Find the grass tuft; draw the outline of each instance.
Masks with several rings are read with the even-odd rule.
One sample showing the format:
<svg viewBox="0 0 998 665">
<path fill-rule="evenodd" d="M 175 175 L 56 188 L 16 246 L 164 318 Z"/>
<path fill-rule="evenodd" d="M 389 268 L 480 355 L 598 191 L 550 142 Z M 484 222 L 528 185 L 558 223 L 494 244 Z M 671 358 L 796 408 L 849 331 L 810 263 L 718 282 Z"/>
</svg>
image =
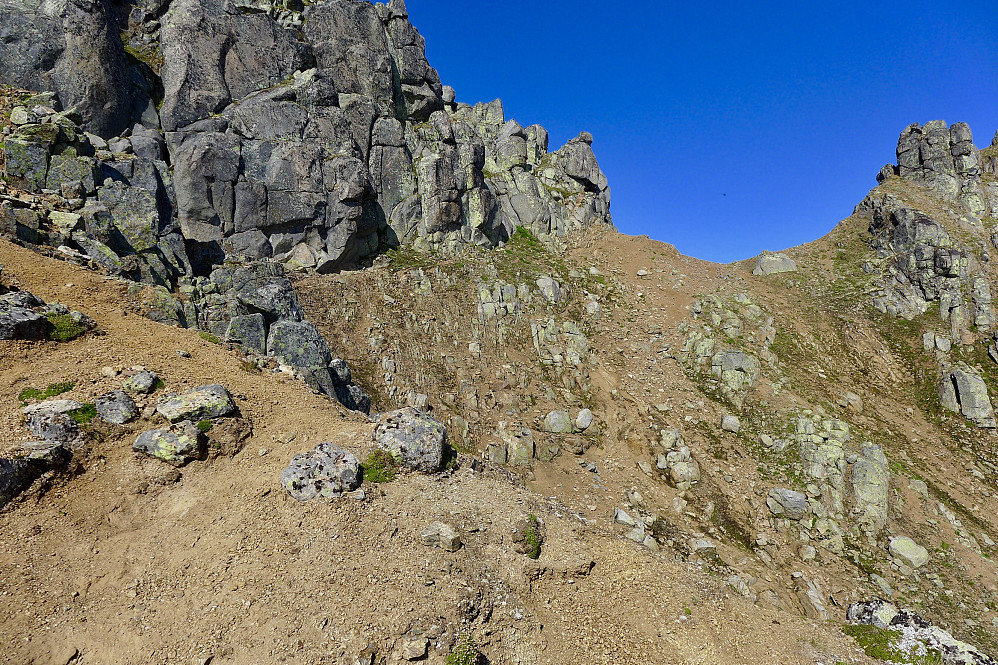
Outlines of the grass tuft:
<svg viewBox="0 0 998 665">
<path fill-rule="evenodd" d="M 18 399 L 25 407 L 29 401 L 36 400 L 42 400 L 57 396 L 69 391 L 75 387 L 75 383 L 71 382 L 60 382 L 49 385 L 45 390 L 41 390 L 30 387 L 23 390 L 18 394 Z"/>
</svg>

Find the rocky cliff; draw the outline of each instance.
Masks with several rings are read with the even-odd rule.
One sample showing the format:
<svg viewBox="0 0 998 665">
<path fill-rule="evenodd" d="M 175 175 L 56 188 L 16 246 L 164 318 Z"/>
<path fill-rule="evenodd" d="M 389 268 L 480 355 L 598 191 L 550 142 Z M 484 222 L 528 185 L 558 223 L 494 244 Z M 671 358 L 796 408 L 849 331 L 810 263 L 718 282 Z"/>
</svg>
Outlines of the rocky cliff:
<svg viewBox="0 0 998 665">
<path fill-rule="evenodd" d="M 267 258 L 328 273 L 352 265 L 403 244 L 429 249 L 501 245 L 519 226 L 547 239 L 593 224 L 609 225 L 609 190 L 585 132 L 554 153 L 548 151 L 548 134 L 539 124 L 526 127 L 505 117 L 501 103 L 460 105 L 425 58 L 423 39 L 409 21 L 403 0 L 383 5 L 354 0 L 313 3 L 248 0 L 121 3 L 91 0 L 33 3 L 0 2 L 5 47 L 0 55 L 0 83 L 51 95 L 24 101 L 13 113 L 14 129 L 3 141 L 7 178 L 30 191 L 67 195 L 67 206 L 82 219 L 51 242 L 64 242 L 98 259 L 136 255 L 141 280 L 173 287 L 182 276 L 204 275 L 228 257 Z M 128 243 L 109 243 L 108 233 L 124 236 Z M 82 243 L 70 237 L 76 230 L 88 236 Z"/>
</svg>

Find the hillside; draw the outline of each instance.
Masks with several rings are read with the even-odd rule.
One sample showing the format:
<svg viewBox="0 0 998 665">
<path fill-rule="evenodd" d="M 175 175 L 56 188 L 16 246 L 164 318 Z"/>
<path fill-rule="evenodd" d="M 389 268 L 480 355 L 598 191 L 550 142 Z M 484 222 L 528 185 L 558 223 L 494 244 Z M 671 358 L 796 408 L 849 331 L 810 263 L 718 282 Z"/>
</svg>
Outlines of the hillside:
<svg viewBox="0 0 998 665">
<path fill-rule="evenodd" d="M 992 398 L 998 390 L 998 346 L 990 253 L 998 249 L 998 147 L 978 150 L 965 123 L 909 125 L 868 197 L 821 240 L 725 266 L 683 256 L 667 243 L 617 234 L 610 216 L 610 190 L 587 133 L 550 152 L 545 129 L 505 118 L 501 102 L 463 105 L 432 68 L 403 2 L 250 0 L 0 2 L 0 261 L 0 597 L 0 663 L 578 663 L 991 663 L 998 650 L 998 442 Z"/>
</svg>

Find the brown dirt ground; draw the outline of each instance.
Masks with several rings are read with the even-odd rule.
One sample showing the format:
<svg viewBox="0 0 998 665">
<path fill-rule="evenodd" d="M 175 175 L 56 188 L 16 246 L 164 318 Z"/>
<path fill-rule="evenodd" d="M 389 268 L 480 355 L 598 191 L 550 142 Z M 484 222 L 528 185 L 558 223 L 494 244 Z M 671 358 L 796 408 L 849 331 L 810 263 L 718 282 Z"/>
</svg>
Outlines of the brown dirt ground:
<svg viewBox="0 0 998 665">
<path fill-rule="evenodd" d="M 371 425 L 283 376 L 242 371 L 238 354 L 200 340 L 193 332 L 159 325 L 139 316 L 124 284 L 0 241 L 4 280 L 91 315 L 105 333 L 65 343 L 0 343 L 0 444 L 6 447 L 28 438 L 20 422 L 16 396 L 22 388 L 73 379 L 78 386 L 65 397 L 90 399 L 120 384 L 101 375 L 101 368 L 141 365 L 157 371 L 171 391 L 215 381 L 228 386 L 254 433 L 237 455 L 189 464 L 176 475 L 172 468 L 130 452 L 132 438 L 152 421 L 106 432 L 102 441 L 92 443 L 75 476 L 36 487 L 0 514 L 0 663 L 197 663 L 212 655 L 212 663 L 352 663 L 364 647 L 373 644 L 380 660 L 397 662 L 402 633 L 419 633 L 432 638 L 429 662 L 442 663 L 456 630 L 469 631 L 491 663 L 763 663 L 868 662 L 833 624 L 821 624 L 748 603 L 693 564 L 649 553 L 614 534 L 605 516 L 586 524 L 557 495 L 586 482 L 578 468 L 552 468 L 563 487 L 538 495 L 499 470 L 469 468 L 437 477 L 407 475 L 386 486 L 365 485 L 368 498 L 296 503 L 279 487 L 278 477 L 290 457 L 329 439 L 365 456 Z M 546 542 L 537 563 L 512 552 L 511 528 L 529 512 L 545 522 Z M 434 518 L 460 527 L 466 546 L 453 555 L 420 545 L 418 532 Z M 709 273 L 728 269 L 696 264 Z"/>
</svg>

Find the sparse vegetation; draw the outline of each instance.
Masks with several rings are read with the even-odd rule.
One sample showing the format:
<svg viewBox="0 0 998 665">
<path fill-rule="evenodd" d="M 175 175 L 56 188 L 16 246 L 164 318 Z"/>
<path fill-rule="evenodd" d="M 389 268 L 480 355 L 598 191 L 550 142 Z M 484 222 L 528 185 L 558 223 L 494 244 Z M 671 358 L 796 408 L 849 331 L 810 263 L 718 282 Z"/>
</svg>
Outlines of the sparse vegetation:
<svg viewBox="0 0 998 665">
<path fill-rule="evenodd" d="M 902 651 L 897 645 L 903 634 L 897 630 L 886 630 L 866 625 L 845 625 L 843 631 L 854 639 L 869 657 L 892 663 L 915 665 L 938 665 L 943 662 L 941 654 L 936 651 L 929 650 L 923 656 L 913 652 Z"/>
<path fill-rule="evenodd" d="M 527 519 L 528 524 L 525 534 L 525 542 L 529 549 L 526 553 L 528 557 L 535 560 L 539 558 L 541 551 L 542 538 L 540 532 L 540 527 L 538 518 L 534 514 L 530 514 Z"/>
<path fill-rule="evenodd" d="M 59 342 L 67 342 L 75 339 L 86 332 L 86 327 L 79 323 L 67 314 L 50 314 L 45 316 L 52 325 L 52 330 L 48 333 L 51 340 Z"/>
<path fill-rule="evenodd" d="M 383 483 L 391 482 L 397 477 L 398 467 L 398 462 L 391 454 L 383 450 L 375 450 L 368 457 L 361 466 L 363 480 L 366 482 Z"/>
<path fill-rule="evenodd" d="M 480 661 L 481 655 L 479 650 L 472 637 L 467 634 L 463 634 L 458 640 L 445 660 L 446 665 L 477 665 Z"/>
<path fill-rule="evenodd" d="M 202 420 L 198 422 L 196 426 L 199 432 L 203 433 L 207 433 L 212 429 L 213 423 L 208 420 Z"/>
<path fill-rule="evenodd" d="M 210 343 L 218 345 L 222 343 L 220 339 L 216 336 L 206 331 L 199 331 L 198 336 L 202 339 Z"/>
<path fill-rule="evenodd" d="M 39 400 L 43 400 L 58 396 L 75 388 L 75 382 L 59 382 L 50 385 L 44 390 L 29 387 L 22 390 L 18 395 L 18 399 L 23 405 L 27 405 L 30 401 Z"/>
</svg>

